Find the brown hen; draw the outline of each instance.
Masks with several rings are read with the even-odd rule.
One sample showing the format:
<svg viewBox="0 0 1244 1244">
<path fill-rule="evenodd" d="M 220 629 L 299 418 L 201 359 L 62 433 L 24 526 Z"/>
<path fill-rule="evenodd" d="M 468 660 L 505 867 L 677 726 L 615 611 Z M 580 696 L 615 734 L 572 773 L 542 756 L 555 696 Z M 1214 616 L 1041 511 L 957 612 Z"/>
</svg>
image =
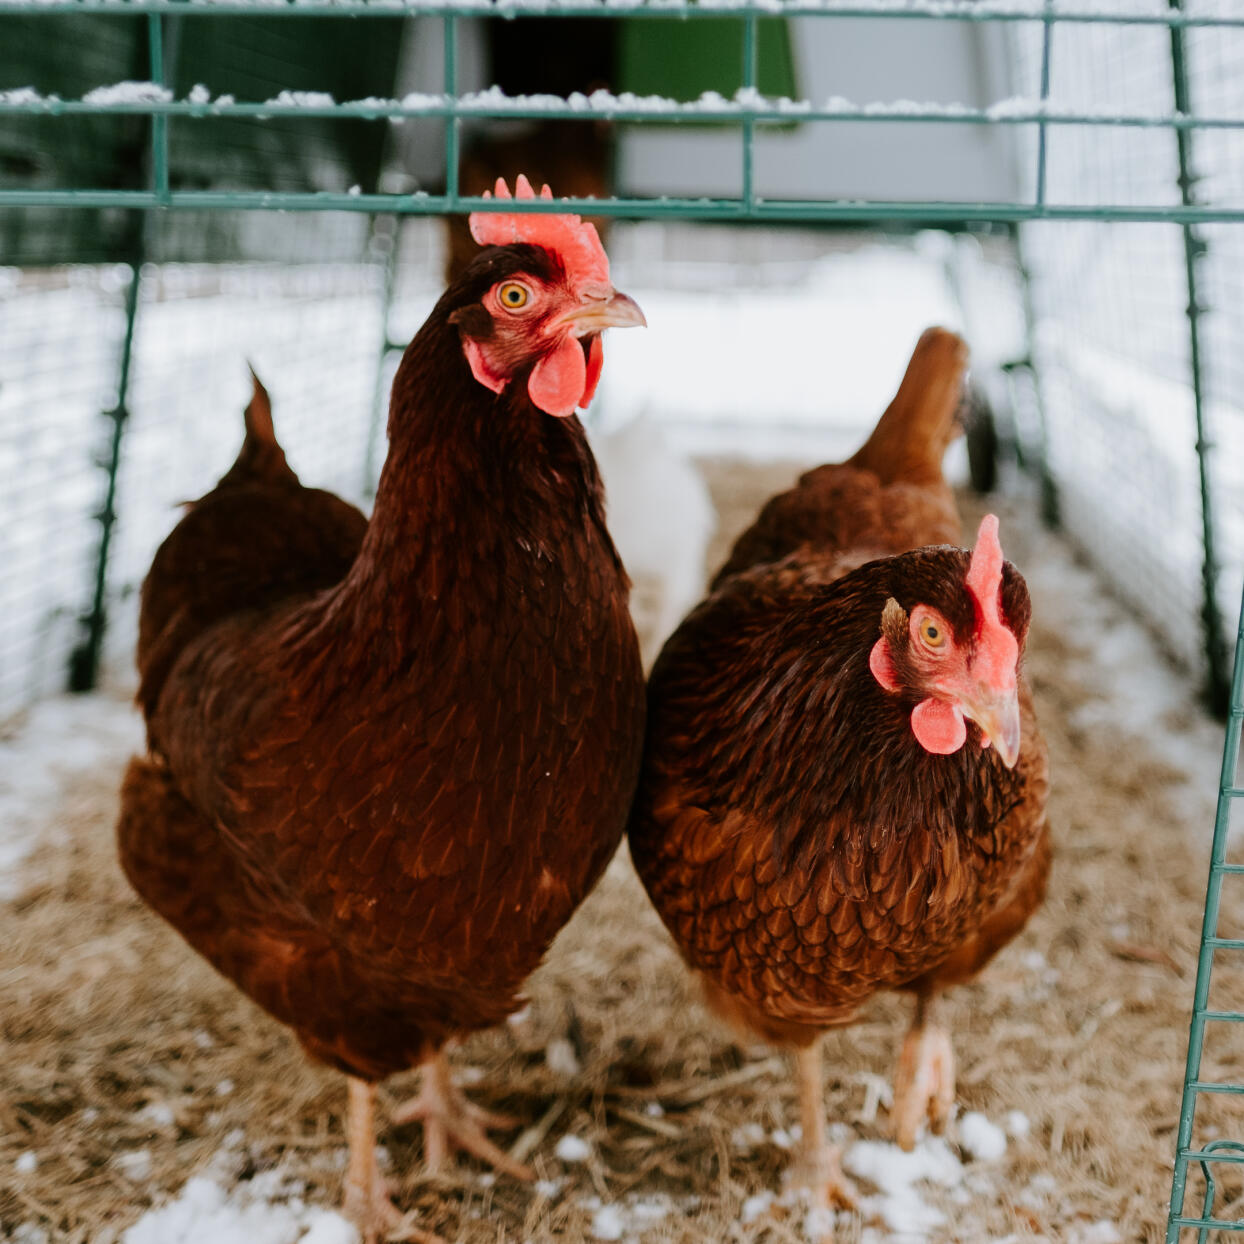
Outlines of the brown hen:
<svg viewBox="0 0 1244 1244">
<path fill-rule="evenodd" d="M 394 1209 L 376 1169 L 372 1115 L 377 1080 L 425 1062 L 424 1093 L 398 1117 L 425 1121 L 425 1158 L 435 1167 L 454 1142 L 516 1174 L 527 1174 L 483 1135 L 492 1120 L 453 1092 L 442 1050 L 448 1040 L 498 1022 L 519 1005 L 521 985 L 604 869 L 624 829 L 642 742 L 643 692 L 638 646 L 628 611 L 628 582 L 605 526 L 601 486 L 575 407 L 587 404 L 600 369 L 602 328 L 643 322 L 635 304 L 612 288 L 597 235 L 575 217 L 506 213 L 473 217 L 476 239 L 489 244 L 441 299 L 407 350 L 393 386 L 387 458 L 370 522 L 337 498 L 302 487 L 283 459 L 258 385 L 241 456 L 216 489 L 194 505 L 158 552 L 143 590 L 139 661 L 151 756 L 130 763 L 118 830 L 122 865 L 139 894 L 225 976 L 296 1033 L 308 1053 L 351 1076 L 346 1208 L 370 1242 L 401 1224 L 408 1238 L 424 1237 Z"/>
<path fill-rule="evenodd" d="M 862 449 L 845 464 L 818 467 L 769 503 L 736 544 L 710 595 L 670 638 L 651 675 L 645 757 L 629 831 L 634 865 L 687 962 L 701 975 L 710 1004 L 746 1032 L 797 1050 L 803 1142 L 799 1179 L 820 1209 L 853 1196 L 825 1136 L 819 1037 L 830 1026 L 844 1024 L 879 989 L 913 991 L 917 1010 L 899 1060 L 893 1097 L 898 1142 L 910 1149 L 926 1116 L 940 1127 L 954 1107 L 953 1054 L 933 1007 L 939 990 L 969 978 L 1020 929 L 1042 900 L 1050 856 L 1046 826 L 1047 758 L 1019 663 L 1031 611 L 1025 583 L 997 546 L 996 519 L 986 518 L 973 553 L 961 550 L 954 498 L 941 473 L 941 456 L 952 436 L 968 352 L 956 335 L 934 328 L 921 337 L 897 396 Z"/>
</svg>

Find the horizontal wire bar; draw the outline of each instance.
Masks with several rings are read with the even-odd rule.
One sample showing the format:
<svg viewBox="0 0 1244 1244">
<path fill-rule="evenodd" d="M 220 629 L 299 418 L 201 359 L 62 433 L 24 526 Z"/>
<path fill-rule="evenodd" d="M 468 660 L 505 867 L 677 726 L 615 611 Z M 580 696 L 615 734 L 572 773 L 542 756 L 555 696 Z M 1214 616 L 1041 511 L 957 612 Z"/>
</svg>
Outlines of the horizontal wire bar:
<svg viewBox="0 0 1244 1244">
<path fill-rule="evenodd" d="M 1177 1154 L 1178 1158 L 1191 1162 L 1224 1163 L 1239 1165 L 1244 1163 L 1244 1153 L 1236 1151 L 1182 1150 Z"/>
<path fill-rule="evenodd" d="M 1244 1014 L 1233 1012 L 1211 1011 L 1206 1011 L 1198 1012 L 1205 1019 L 1211 1021 L 1233 1023 L 1244 1023 Z M 1240 1091 L 1244 1091 L 1243 1087 Z"/>
<path fill-rule="evenodd" d="M 1244 206 L 1180 205 L 1090 205 L 977 202 L 912 202 L 873 200 L 794 200 L 758 199 L 751 206 L 738 199 L 686 198 L 637 199 L 633 198 L 598 199 L 568 198 L 553 200 L 557 210 L 623 218 L 677 218 L 722 221 L 991 221 L 1072 220 L 1105 222 L 1244 223 Z M 0 190 L 0 207 L 150 208 L 163 206 L 199 210 L 351 211 L 421 215 L 503 210 L 496 200 L 465 196 L 360 194 L 324 192 L 226 191 L 173 190 L 164 201 L 150 191 L 77 189 Z M 504 200 L 506 212 L 549 211 L 549 200 Z M 1228 945 L 1244 949 L 1244 941 Z"/>
<path fill-rule="evenodd" d="M 1196 1092 L 1217 1093 L 1221 1094 L 1238 1095 L 1244 1094 L 1244 1085 L 1238 1085 L 1214 1082 L 1190 1081 L 1188 1087 L 1189 1089 Z"/>
<path fill-rule="evenodd" d="M 1221 793 L 1222 797 L 1231 799 L 1244 798 L 1244 787 L 1231 786 L 1222 788 Z M 1241 870 L 1244 870 L 1244 866 L 1240 866 Z M 1223 866 L 1224 870 L 1227 867 Z"/>
<path fill-rule="evenodd" d="M 1230 949 L 1237 950 L 1244 949 L 1244 939 L 1228 939 L 1216 937 L 1206 937 L 1204 940 L 1204 945 L 1218 949 Z"/>
<path fill-rule="evenodd" d="M 1244 117 L 1056 112 L 1036 108 L 1000 111 L 945 105 L 888 104 L 876 106 L 813 108 L 724 103 L 719 105 L 666 101 L 668 108 L 624 104 L 580 106 L 567 101 L 527 104 L 520 101 L 479 103 L 446 100 L 406 104 L 399 101 L 349 101 L 341 103 L 258 102 L 195 102 L 188 100 L 130 100 L 103 103 L 53 98 L 25 99 L 16 91 L 11 99 L 0 96 L 0 114 L 182 116 L 197 118 L 243 117 L 254 118 L 284 117 L 369 119 L 394 118 L 470 118 L 703 123 L 737 122 L 788 123 L 799 121 L 828 122 L 903 122 L 989 124 L 1034 124 L 1171 129 L 1244 129 Z"/>
<path fill-rule="evenodd" d="M 1181 1227 L 1210 1227 L 1222 1230 L 1239 1231 L 1244 1231 L 1244 1221 L 1226 1222 L 1215 1219 L 1199 1218 L 1184 1216 L 1175 1216 L 1170 1219 L 1170 1225 Z"/>
<path fill-rule="evenodd" d="M 1214 866 L 1216 872 L 1233 875 L 1244 873 L 1244 864 L 1221 864 Z"/>
<path fill-rule="evenodd" d="M 614 18 L 632 16 L 674 19 L 737 17 L 818 17 L 1021 22 L 1045 20 L 1048 14 L 1039 4 L 973 2 L 969 0 L 930 0 L 918 7 L 905 0 L 774 0 L 763 2 L 724 0 L 692 4 L 682 0 L 415 0 L 0 0 L 0 14 L 17 13 L 32 15 L 65 13 L 164 14 L 207 16 L 376 16 L 498 17 L 549 16 Z M 1054 13 L 1054 22 L 1167 27 L 1244 27 L 1244 15 L 1222 13 L 1144 12 L 1117 12 L 1088 5 Z"/>
</svg>

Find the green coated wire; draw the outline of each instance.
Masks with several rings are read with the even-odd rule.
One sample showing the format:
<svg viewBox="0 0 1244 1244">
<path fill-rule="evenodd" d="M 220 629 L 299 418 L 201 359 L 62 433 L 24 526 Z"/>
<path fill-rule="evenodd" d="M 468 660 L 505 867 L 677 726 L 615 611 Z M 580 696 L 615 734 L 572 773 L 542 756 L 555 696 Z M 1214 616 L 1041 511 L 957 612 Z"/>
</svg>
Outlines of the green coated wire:
<svg viewBox="0 0 1244 1244">
<path fill-rule="evenodd" d="M 324 16 L 392 17 L 396 16 L 491 17 L 553 16 L 611 19 L 632 16 L 673 20 L 732 17 L 812 17 L 830 19 L 882 17 L 891 20 L 989 22 L 1028 22 L 1045 20 L 1044 0 L 1025 8 L 1009 2 L 992 4 L 984 0 L 942 0 L 936 5 L 914 7 L 902 0 L 882 0 L 872 3 L 835 0 L 777 0 L 735 3 L 723 0 L 708 4 L 677 0 L 637 0 L 633 3 L 606 3 L 601 0 L 448 0 L 300 0 L 295 5 L 285 0 L 0 0 L 0 14 L 106 13 L 131 15 L 153 13 L 219 16 L 307 17 Z M 1244 14 L 1206 13 L 1120 12 L 1086 3 L 1057 11 L 1058 22 L 1120 26 L 1244 28 Z"/>
<path fill-rule="evenodd" d="M 1208 1007 L 1215 949 L 1244 949 L 1244 941 L 1216 937 L 1224 876 L 1240 870 L 1225 863 L 1232 807 L 1239 794 L 1234 784 L 1244 718 L 1244 604 L 1242 608 L 1230 692 L 1230 708 L 1225 734 L 1218 803 L 1216 814 L 1185 1073 L 1166 1237 L 1167 1244 L 1178 1244 L 1181 1227 L 1212 1225 L 1223 1229 L 1244 1230 L 1244 1223 L 1225 1225 L 1207 1217 L 1213 1206 L 1209 1201 L 1199 1218 L 1183 1215 L 1189 1162 L 1244 1162 L 1244 1153 L 1222 1154 L 1208 1146 L 1201 1151 L 1191 1148 L 1198 1091 L 1238 1091 L 1235 1086 L 1207 1090 L 1200 1077 L 1206 1025 L 1221 1016 Z"/>
</svg>

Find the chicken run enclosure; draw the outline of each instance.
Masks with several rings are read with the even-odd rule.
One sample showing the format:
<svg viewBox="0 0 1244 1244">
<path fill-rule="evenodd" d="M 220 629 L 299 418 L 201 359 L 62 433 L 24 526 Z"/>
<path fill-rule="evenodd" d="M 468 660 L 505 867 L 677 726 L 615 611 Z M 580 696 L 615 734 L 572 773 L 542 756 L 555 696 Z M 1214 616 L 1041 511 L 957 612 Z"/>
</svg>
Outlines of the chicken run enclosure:
<svg viewBox="0 0 1244 1244">
<path fill-rule="evenodd" d="M 600 450 L 610 494 L 627 507 L 627 425 L 661 423 L 670 446 L 699 460 L 731 452 L 754 463 L 840 456 L 866 424 L 925 313 L 955 316 L 974 352 L 968 439 L 972 482 L 1027 498 L 1203 702 L 1228 720 L 1182 1108 L 1174 1085 L 1157 1147 L 1175 1160 L 1171 1202 L 1096 1235 L 1081 1224 L 1050 1237 L 1013 1215 L 1013 1232 L 932 1239 L 1201 1240 L 1244 1229 L 1244 1057 L 1222 1033 L 1244 1033 L 1244 999 L 1232 957 L 1244 954 L 1244 922 L 1236 928 L 1244 677 L 1237 624 L 1244 581 L 1244 11 L 1237 0 L 144 0 L 0 0 L 0 732 L 63 690 L 130 689 L 139 584 L 180 503 L 207 490 L 235 455 L 249 359 L 273 393 L 277 427 L 302 478 L 365 504 L 385 454 L 384 413 L 396 359 L 442 288 L 443 219 L 487 207 L 477 191 L 499 174 L 548 180 L 566 208 L 601 220 L 621 288 L 653 291 L 648 319 L 669 345 L 628 370 L 630 343 L 613 343 L 593 435 L 615 438 L 617 466 Z M 876 390 L 838 379 L 819 358 L 821 334 L 853 342 L 855 313 L 867 326 L 895 325 Z M 0 1242 L 60 1240 L 18 1226 L 39 1217 L 38 1197 L 4 1193 L 10 1170 L 0 1167 Z M 640 1238 L 642 1228 L 606 1220 L 596 1178 L 595 1239 Z M 1185 1015 L 1193 965 L 1161 982 Z M 535 1210 L 506 1219 L 525 1238 L 548 1238 Z M 686 376 L 698 355 L 715 374 L 755 369 L 760 379 Z M 700 584 L 654 625 L 658 638 L 698 596 Z M 670 1120 L 633 1111 L 639 1126 L 668 1137 Z M 0 1090 L 0 1131 L 18 1124 Z M 1201 860 L 1209 825 L 1189 827 Z M 1171 955 L 1117 937 L 1136 956 Z M 657 524 L 684 519 L 653 501 Z M 642 604 L 646 564 L 631 566 Z"/>
</svg>

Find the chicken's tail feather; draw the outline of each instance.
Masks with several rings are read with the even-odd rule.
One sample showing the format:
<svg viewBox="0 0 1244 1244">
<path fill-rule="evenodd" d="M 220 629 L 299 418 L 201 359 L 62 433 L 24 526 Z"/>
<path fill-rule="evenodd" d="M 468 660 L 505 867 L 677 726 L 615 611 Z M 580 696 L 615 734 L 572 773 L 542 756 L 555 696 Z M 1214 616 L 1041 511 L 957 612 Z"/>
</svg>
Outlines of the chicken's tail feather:
<svg viewBox="0 0 1244 1244">
<path fill-rule="evenodd" d="M 897 393 L 862 448 L 849 461 L 849 465 L 872 471 L 886 484 L 901 482 L 917 484 L 939 483 L 942 479 L 942 459 L 948 445 L 961 430 L 958 419 L 969 355 L 966 343 L 955 333 L 940 327 L 931 327 L 920 336 Z"/>
<path fill-rule="evenodd" d="M 251 399 L 244 411 L 244 418 L 247 436 L 278 447 L 272 416 L 270 396 L 252 366 L 248 361 L 248 366 L 253 384 L 253 391 Z"/>
<path fill-rule="evenodd" d="M 269 394 L 252 367 L 249 368 L 253 383 L 252 396 L 244 411 L 246 436 L 236 461 L 220 482 L 220 487 L 258 479 L 297 478 L 287 463 L 285 454 L 276 437 Z"/>
</svg>

